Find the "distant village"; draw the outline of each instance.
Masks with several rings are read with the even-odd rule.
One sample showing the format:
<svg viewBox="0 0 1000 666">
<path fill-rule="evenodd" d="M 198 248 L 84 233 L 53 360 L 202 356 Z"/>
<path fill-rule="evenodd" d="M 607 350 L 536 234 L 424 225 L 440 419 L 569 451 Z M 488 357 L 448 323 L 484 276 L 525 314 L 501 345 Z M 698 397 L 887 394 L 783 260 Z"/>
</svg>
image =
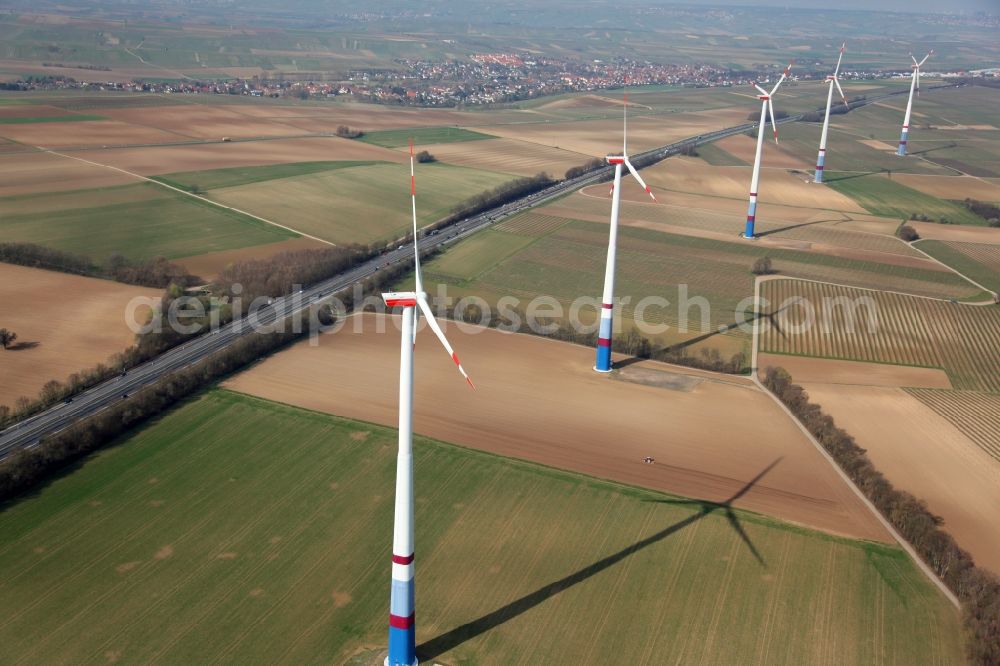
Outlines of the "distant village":
<svg viewBox="0 0 1000 666">
<path fill-rule="evenodd" d="M 159 93 L 240 95 L 263 97 L 291 97 L 306 99 L 347 97 L 371 103 L 428 107 L 486 106 L 566 93 L 619 89 L 624 86 L 667 85 L 706 87 L 747 85 L 754 80 L 765 79 L 777 71 L 766 69 L 739 71 L 706 65 L 670 65 L 628 60 L 602 61 L 567 61 L 514 53 L 473 54 L 468 60 L 434 61 L 396 60 L 397 68 L 352 70 L 339 80 L 327 81 L 318 73 L 313 81 L 301 74 L 279 74 L 272 78 L 260 76 L 222 80 L 183 79 L 172 81 L 83 81 L 67 76 L 30 76 L 18 81 L 0 84 L 0 89 L 21 90 L 85 89 Z M 851 81 L 910 77 L 908 69 L 899 71 L 844 71 L 840 76 Z M 1000 78 L 1000 69 L 988 70 L 926 73 L 930 76 Z M 799 67 L 793 78 L 799 80 L 822 79 L 827 71 L 823 63 Z M 97 78 L 106 68 L 44 63 L 53 68 L 73 68 L 93 72 L 88 78 Z"/>
</svg>

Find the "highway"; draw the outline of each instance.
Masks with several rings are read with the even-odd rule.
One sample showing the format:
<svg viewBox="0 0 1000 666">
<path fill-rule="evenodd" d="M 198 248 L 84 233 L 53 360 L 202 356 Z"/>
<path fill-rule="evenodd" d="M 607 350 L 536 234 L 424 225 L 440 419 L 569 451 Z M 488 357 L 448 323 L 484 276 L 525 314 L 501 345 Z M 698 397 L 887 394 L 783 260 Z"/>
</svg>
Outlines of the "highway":
<svg viewBox="0 0 1000 666">
<path fill-rule="evenodd" d="M 351 287 L 386 266 L 412 260 L 412 245 L 405 245 L 376 257 L 341 274 L 305 288 L 300 293 L 280 298 L 255 314 L 234 321 L 212 332 L 202 334 L 130 370 L 126 374 L 106 381 L 76 395 L 71 402 L 58 404 L 0 431 L 0 460 L 16 450 L 33 447 L 45 436 L 56 433 L 80 419 L 99 412 L 170 373 L 199 362 L 251 332 L 260 324 L 268 324 L 306 310 L 319 299 Z M 457 242 L 499 221 L 596 182 L 609 178 L 614 168 L 606 166 L 576 178 L 562 181 L 530 195 L 451 224 L 432 235 L 421 236 L 421 250 L 429 250 Z M 684 148 L 707 143 L 756 128 L 756 122 L 741 125 L 699 135 L 631 156 L 636 167 L 647 166 L 679 152 Z M 909 92 L 905 89 L 857 102 L 859 106 Z M 800 114 L 777 120 L 778 125 L 801 120 Z M 743 220 L 734 218 L 734 231 L 742 228 Z"/>
</svg>

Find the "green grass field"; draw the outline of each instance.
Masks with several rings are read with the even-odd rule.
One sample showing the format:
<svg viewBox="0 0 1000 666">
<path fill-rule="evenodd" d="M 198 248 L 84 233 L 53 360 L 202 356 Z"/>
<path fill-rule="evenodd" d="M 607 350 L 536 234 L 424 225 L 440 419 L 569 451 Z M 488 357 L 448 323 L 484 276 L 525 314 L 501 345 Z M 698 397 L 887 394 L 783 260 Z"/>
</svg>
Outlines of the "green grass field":
<svg viewBox="0 0 1000 666">
<path fill-rule="evenodd" d="M 740 301 L 753 295 L 753 277 L 749 270 L 755 260 L 766 254 L 772 258 L 775 270 L 786 275 L 873 288 L 895 289 L 930 296 L 973 299 L 985 297 L 982 292 L 955 274 L 793 250 L 770 248 L 765 251 L 748 243 L 735 243 L 632 227 L 619 228 L 616 293 L 632 299 L 623 312 L 630 318 L 637 302 L 647 296 L 666 297 L 673 305 L 665 310 L 655 306 L 643 313 L 646 321 L 677 326 L 681 317 L 676 304 L 682 302 L 680 285 L 685 285 L 689 297 L 706 298 L 710 311 L 710 331 L 733 323 Z M 534 212 L 501 225 L 502 230 L 522 219 L 544 231 L 536 236 L 498 231 L 496 239 L 467 239 L 426 265 L 426 271 L 455 286 L 478 288 L 489 294 L 513 294 L 528 300 L 539 294 L 551 295 L 568 304 L 581 295 L 599 295 L 603 281 L 608 233 L 606 224 L 567 219 L 563 225 L 543 224 L 553 222 Z M 700 307 L 692 307 L 690 326 L 700 332 Z M 501 244 L 500 234 L 525 239 Z"/>
<path fill-rule="evenodd" d="M 214 199 L 335 243 L 364 243 L 395 238 L 405 233 L 411 225 L 409 175 L 408 165 L 377 163 L 367 166 L 324 171 L 293 177 L 213 190 L 210 195 Z M 510 175 L 437 163 L 420 166 L 417 177 L 419 224 L 428 224 L 447 216 L 461 201 L 509 180 Z"/>
<path fill-rule="evenodd" d="M 0 640 L 9 663 L 343 663 L 386 642 L 396 432 L 216 390 L 186 404 L 0 512 Z M 757 561 L 718 508 L 677 503 L 674 498 L 417 438 L 415 443 L 418 654 L 423 662 L 453 664 L 671 663 L 742 664 L 955 664 L 963 661 L 958 615 L 897 547 L 832 537 L 738 510 L 737 517 L 763 560 Z"/>
<path fill-rule="evenodd" d="M 0 235 L 7 241 L 29 242 L 89 256 L 100 263 L 116 251 L 135 261 L 156 257 L 177 258 L 280 241 L 297 235 L 288 231 L 151 184 L 137 184 L 103 189 L 0 198 Z"/>
<path fill-rule="evenodd" d="M 994 246 L 966 243 L 951 243 L 933 240 L 923 240 L 916 243 L 916 247 L 929 254 L 935 258 L 995 292 L 1000 294 L 1000 246 Z M 976 258 L 993 259 L 989 264 Z"/>
<path fill-rule="evenodd" d="M 925 215 L 936 221 L 944 217 L 952 223 L 979 226 L 985 226 L 985 220 L 956 204 L 925 194 L 894 181 L 881 174 L 859 175 L 831 172 L 826 179 L 827 185 L 837 191 L 852 198 L 874 215 L 902 220 L 911 218 L 911 214 Z"/>
<path fill-rule="evenodd" d="M 367 132 L 358 140 L 368 143 L 389 148 L 406 147 L 412 137 L 417 150 L 422 145 L 471 141 L 491 139 L 496 137 L 487 134 L 455 127 L 431 127 Z"/>
<path fill-rule="evenodd" d="M 460 280 L 470 280 L 531 243 L 533 238 L 489 229 L 477 234 L 448 251 L 433 262 L 433 272 Z"/>
<path fill-rule="evenodd" d="M 106 120 L 109 118 L 98 115 L 68 115 L 66 116 L 46 116 L 24 117 L 0 117 L 0 124 L 24 124 L 42 123 L 75 122 Z"/>
<path fill-rule="evenodd" d="M 697 150 L 699 157 L 712 166 L 746 166 L 747 163 L 714 144 L 710 143 L 698 147 Z"/>
<path fill-rule="evenodd" d="M 256 166 L 248 166 L 189 172 L 179 172 L 151 177 L 155 180 L 188 191 L 217 189 L 298 176 L 332 170 L 377 164 L 375 161 L 344 161 L 318 161 Z"/>
</svg>

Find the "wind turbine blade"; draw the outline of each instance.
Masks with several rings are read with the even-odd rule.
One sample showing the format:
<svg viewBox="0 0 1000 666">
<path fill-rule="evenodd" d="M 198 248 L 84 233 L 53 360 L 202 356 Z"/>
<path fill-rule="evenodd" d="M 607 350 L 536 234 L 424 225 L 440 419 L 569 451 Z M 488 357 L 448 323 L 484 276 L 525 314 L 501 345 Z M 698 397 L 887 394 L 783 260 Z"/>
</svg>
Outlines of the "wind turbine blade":
<svg viewBox="0 0 1000 666">
<path fill-rule="evenodd" d="M 922 66 L 930 56 L 934 53 L 933 49 L 932 48 L 918 64 L 918 67 Z"/>
<path fill-rule="evenodd" d="M 753 87 L 757 89 L 762 95 L 767 96 L 768 92 L 761 87 L 755 82 L 752 83 Z"/>
<path fill-rule="evenodd" d="M 633 166 L 630 161 L 626 158 L 624 159 L 624 163 L 632 175 L 640 184 L 655 203 L 657 201 L 650 188 L 643 180 L 639 175 L 637 171 Z"/>
<path fill-rule="evenodd" d="M 919 64 L 913 54 L 911 53 L 909 54 L 915 65 L 919 66 Z"/>
<path fill-rule="evenodd" d="M 628 104 L 627 95 L 627 89 L 623 89 L 623 101 L 624 99 L 623 110 L 623 156 L 627 155 L 627 108 Z"/>
<path fill-rule="evenodd" d="M 744 530 L 741 524 L 729 507 L 726 507 L 726 517 L 730 524 L 750 550 L 754 556 L 762 566 L 766 566 L 762 557 Z"/>
<path fill-rule="evenodd" d="M 835 78 L 839 73 L 839 71 L 846 46 L 846 42 L 844 42 L 841 48 L 834 74 Z"/>
<path fill-rule="evenodd" d="M 412 226 L 414 257 L 415 281 L 415 287 L 417 292 L 423 292 L 418 242 L 415 188 L 414 153 L 414 146 L 412 137 L 410 137 L 409 142 L 410 165 L 411 177 L 411 194 Z M 412 342 L 415 346 L 418 327 L 419 317 L 419 313 L 414 312 L 414 321 Z"/>
<path fill-rule="evenodd" d="M 420 310 L 423 314 L 428 324 L 440 341 L 453 360 L 461 374 L 472 388 L 475 389 L 473 382 L 460 363 L 458 358 L 448 341 L 433 315 L 424 293 L 421 292 L 417 294 L 417 302 Z"/>
<path fill-rule="evenodd" d="M 794 63 L 794 60 L 789 63 L 782 75 L 769 94 L 771 96 L 773 96 L 783 82 L 788 76 Z"/>
<path fill-rule="evenodd" d="M 778 130 L 775 119 L 772 100 L 769 98 L 767 101 L 769 114 L 775 141 L 778 144 Z"/>
<path fill-rule="evenodd" d="M 418 236 L 416 206 L 415 182 L 414 159 L 414 148 L 412 136 L 409 141 L 411 183 L 412 232 L 413 238 L 416 291 L 420 292 L 423 291 L 418 242 Z"/>
<path fill-rule="evenodd" d="M 850 110 L 849 103 L 839 83 L 839 80 L 835 78 L 833 80 L 842 98 L 847 109 Z"/>
</svg>

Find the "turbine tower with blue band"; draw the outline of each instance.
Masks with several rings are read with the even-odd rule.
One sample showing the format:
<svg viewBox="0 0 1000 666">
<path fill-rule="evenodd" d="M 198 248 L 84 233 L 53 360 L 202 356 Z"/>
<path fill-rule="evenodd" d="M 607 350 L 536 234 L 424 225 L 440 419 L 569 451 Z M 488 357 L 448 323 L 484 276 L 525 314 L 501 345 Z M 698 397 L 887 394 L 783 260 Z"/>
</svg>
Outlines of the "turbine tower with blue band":
<svg viewBox="0 0 1000 666">
<path fill-rule="evenodd" d="M 413 200 L 413 230 L 414 262 L 418 291 L 384 293 L 383 298 L 388 308 L 403 308 L 399 384 L 399 421 L 389 617 L 388 653 L 384 666 L 418 666 L 415 649 L 414 527 L 413 465 L 412 448 L 413 384 L 414 377 L 413 352 L 415 343 L 417 308 L 422 312 L 426 321 L 471 387 L 475 388 L 434 317 L 422 288 L 415 211 L 415 180 L 413 176 L 413 151 L 411 142 L 411 196 Z"/>
<path fill-rule="evenodd" d="M 612 203 L 609 238 L 602 305 L 600 313 L 598 339 L 594 369 L 599 372 L 608 372 L 612 371 L 611 353 L 612 349 L 615 269 L 619 212 L 620 208 L 621 184 L 623 167 L 627 168 L 631 174 L 656 203 L 655 197 L 640 176 L 629 160 L 627 154 L 627 93 L 624 98 L 623 151 L 622 156 L 607 156 L 607 162 L 616 168 L 612 188 Z"/>
<path fill-rule="evenodd" d="M 931 49 L 919 63 L 911 53 L 910 56 L 913 61 L 913 72 L 911 76 L 911 85 L 902 128 L 901 135 L 896 155 L 903 156 L 907 155 L 907 146 L 913 100 L 915 91 L 919 96 L 919 90 L 920 68 L 934 51 Z"/>
<path fill-rule="evenodd" d="M 846 107 L 849 111 L 850 106 L 840 86 L 838 76 L 841 63 L 846 47 L 846 42 L 841 48 L 834 74 L 826 76 L 826 81 L 829 86 L 828 96 L 818 155 L 814 180 L 815 183 L 822 183 L 825 166 L 825 158 L 830 115 L 832 102 L 832 98 L 834 86 L 838 89 Z"/>
<path fill-rule="evenodd" d="M 769 111 L 775 142 L 778 143 L 778 133 L 774 116 L 772 98 L 783 81 L 787 78 L 793 63 L 790 63 L 783 73 L 781 77 L 769 93 L 755 82 L 751 84 L 759 91 L 758 99 L 762 101 L 758 130 L 754 167 L 753 167 L 748 210 L 744 234 L 745 238 L 751 239 L 755 237 L 755 226 L 759 178 L 762 155 L 763 137 L 767 114 Z"/>
</svg>

